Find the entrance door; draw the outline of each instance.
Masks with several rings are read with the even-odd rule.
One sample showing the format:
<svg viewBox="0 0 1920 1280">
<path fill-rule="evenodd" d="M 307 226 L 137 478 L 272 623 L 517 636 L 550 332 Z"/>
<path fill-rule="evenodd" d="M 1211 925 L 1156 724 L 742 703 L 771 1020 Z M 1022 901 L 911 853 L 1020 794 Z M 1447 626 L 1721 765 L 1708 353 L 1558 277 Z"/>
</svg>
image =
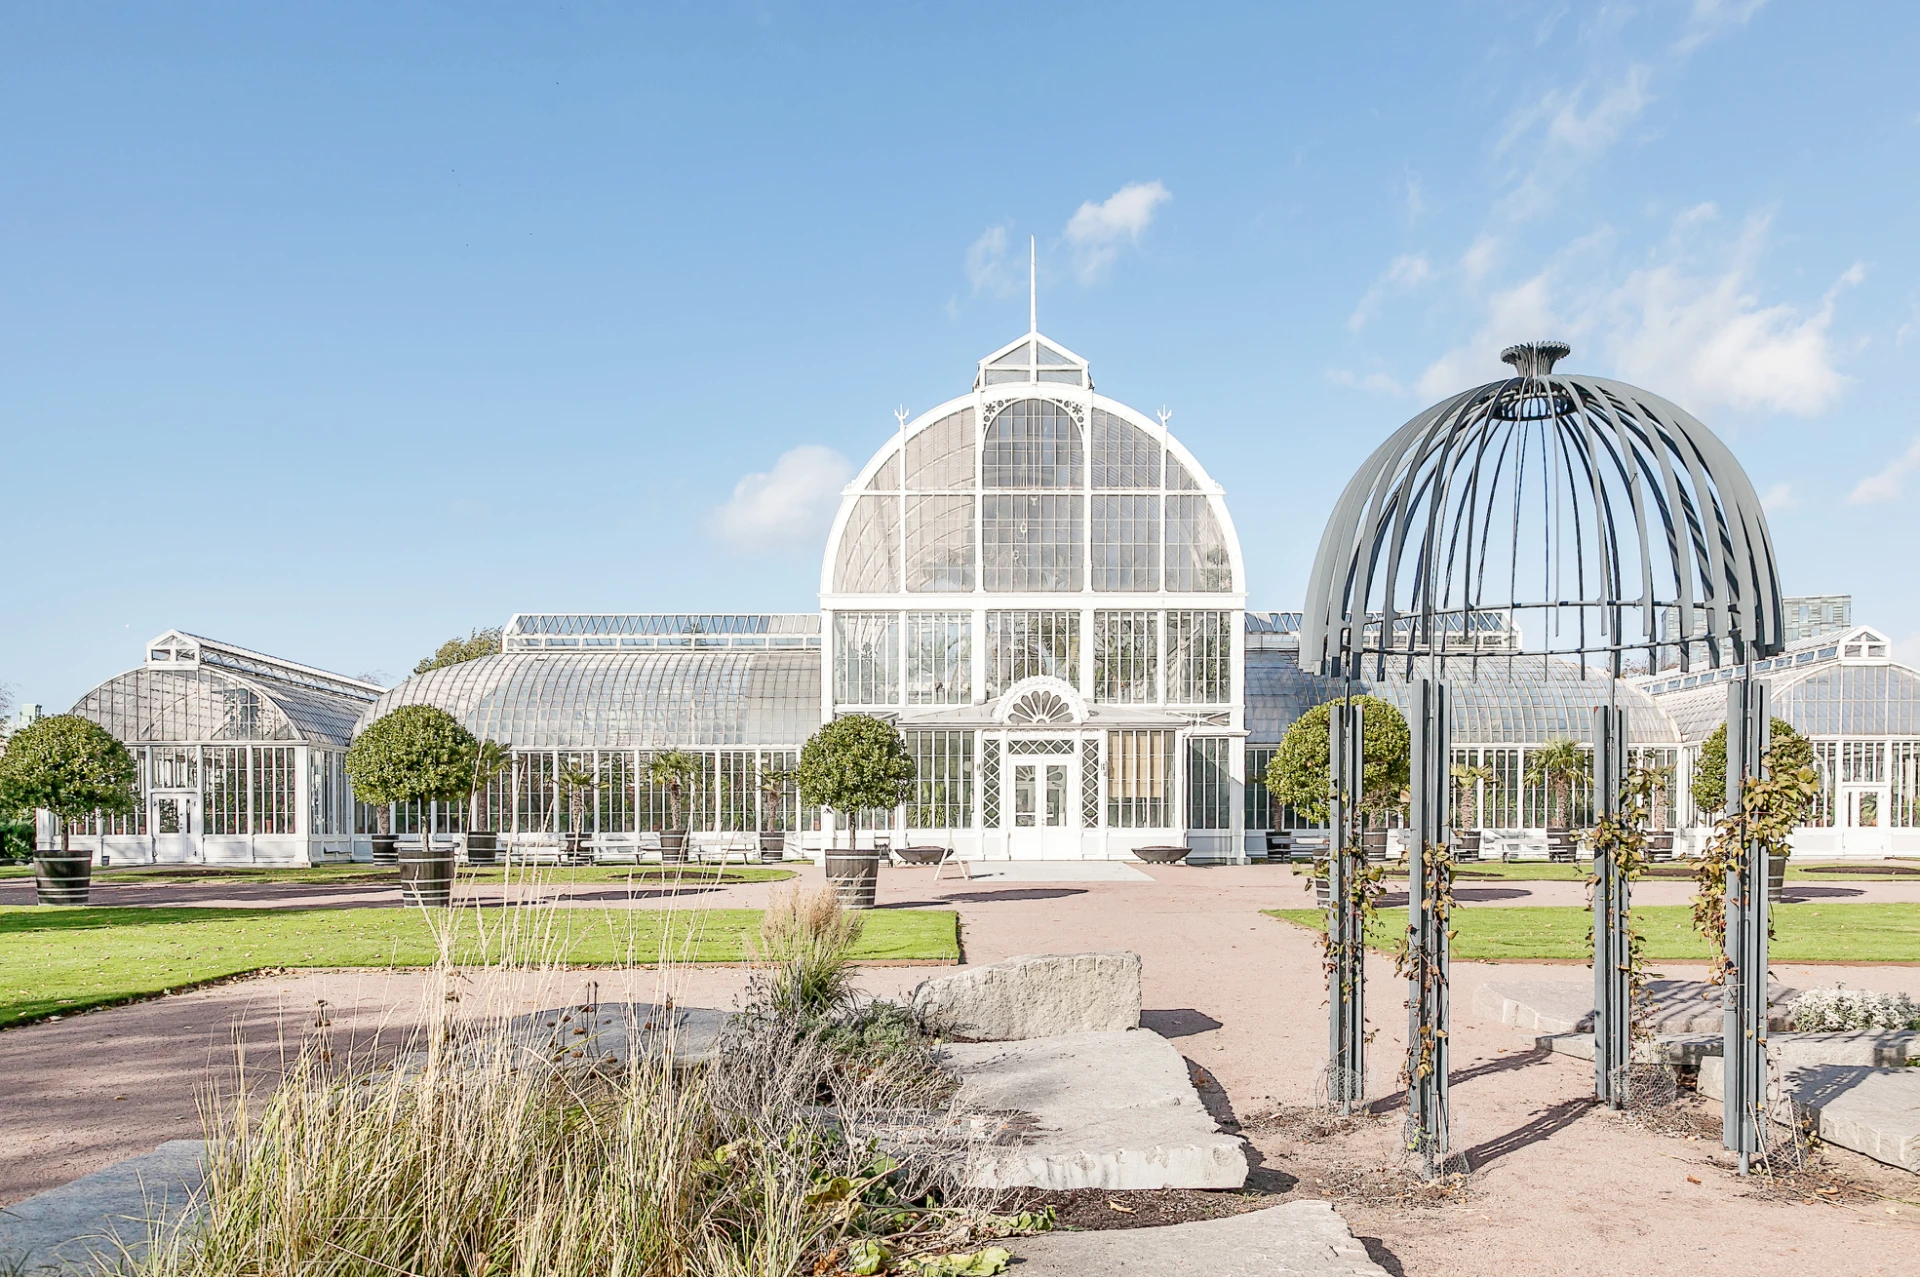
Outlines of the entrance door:
<svg viewBox="0 0 1920 1280">
<path fill-rule="evenodd" d="M 201 834 L 200 794 L 193 790 L 154 790 L 149 795 L 148 829 L 152 836 L 155 861 L 182 861 L 197 860 L 199 849 L 197 837 Z"/>
<path fill-rule="evenodd" d="M 1890 788 L 1884 785 L 1843 785 L 1841 790 L 1843 821 L 1845 826 L 1852 828 L 1874 828 L 1883 825 L 1889 806 Z"/>
<path fill-rule="evenodd" d="M 1071 859 L 1079 857 L 1079 843 L 1072 802 L 1075 763 L 1072 755 L 1014 756 L 1007 771 L 1004 811 L 1011 815 L 1010 853 L 1013 858 L 1036 859 Z"/>
</svg>

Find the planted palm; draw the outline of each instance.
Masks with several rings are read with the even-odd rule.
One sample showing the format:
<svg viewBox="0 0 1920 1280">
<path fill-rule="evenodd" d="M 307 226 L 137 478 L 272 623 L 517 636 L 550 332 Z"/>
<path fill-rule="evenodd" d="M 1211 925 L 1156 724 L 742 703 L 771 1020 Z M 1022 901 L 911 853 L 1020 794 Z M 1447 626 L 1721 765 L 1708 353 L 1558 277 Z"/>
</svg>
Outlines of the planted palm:
<svg viewBox="0 0 1920 1280">
<path fill-rule="evenodd" d="M 1572 740 L 1558 738 L 1530 754 L 1526 780 L 1533 785 L 1547 785 L 1550 795 L 1549 825 L 1563 827 L 1569 825 L 1572 786 L 1575 780 L 1590 773 L 1591 763 L 1588 750 Z"/>
<path fill-rule="evenodd" d="M 668 825 L 662 839 L 663 861 L 670 863 L 685 862 L 688 800 L 689 789 L 699 772 L 699 762 L 689 753 L 677 750 L 658 752 L 649 760 L 648 773 L 651 784 L 664 793 L 668 811 Z"/>
<path fill-rule="evenodd" d="M 567 797 L 569 817 L 569 832 L 577 836 L 584 832 L 587 797 L 596 784 L 595 775 L 589 771 L 575 769 L 560 773 L 556 779 L 557 784 L 563 789 Z"/>
</svg>

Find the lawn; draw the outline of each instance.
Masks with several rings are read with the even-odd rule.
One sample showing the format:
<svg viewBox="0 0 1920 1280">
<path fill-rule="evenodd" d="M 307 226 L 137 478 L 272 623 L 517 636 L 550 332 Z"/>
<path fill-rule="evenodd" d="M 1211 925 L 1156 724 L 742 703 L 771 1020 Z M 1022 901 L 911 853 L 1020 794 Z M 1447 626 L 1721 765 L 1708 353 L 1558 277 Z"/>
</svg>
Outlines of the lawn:
<svg viewBox="0 0 1920 1280">
<path fill-rule="evenodd" d="M 425 912 L 407 908 L 286 909 L 0 907 L 0 1027 L 268 969 L 413 966 L 432 964 L 438 950 Z M 747 958 L 747 940 L 757 929 L 762 912 L 748 909 L 599 911 L 575 908 L 544 911 L 457 910 L 438 917 L 453 921 L 455 959 L 466 965 L 499 958 L 505 945 L 515 956 L 568 965 L 737 962 Z M 864 913 L 864 933 L 853 955 L 859 960 L 958 960 L 958 921 L 953 911 L 877 911 Z"/>
<path fill-rule="evenodd" d="M 1583 882 L 1591 875 L 1592 863 L 1553 863 L 1542 860 L 1510 862 L 1488 861 L 1456 864 L 1456 879 L 1462 881 L 1498 880 Z M 1920 878 L 1920 866 L 1910 862 L 1867 862 L 1858 860 L 1840 863 L 1804 862 L 1795 860 L 1788 863 L 1787 878 L 1794 881 L 1831 882 Z M 1648 876 L 1651 881 L 1690 880 L 1693 874 L 1690 862 L 1657 863 Z M 1408 871 L 1405 862 L 1384 867 L 1386 877 L 1405 880 Z"/>
<path fill-rule="evenodd" d="M 1920 962 L 1920 903 L 1778 904 L 1771 909 L 1776 933 L 1769 953 L 1775 961 Z M 1461 907 L 1456 908 L 1452 956 L 1461 960 L 1578 959 L 1592 955 L 1588 935 L 1591 913 L 1582 907 Z M 1650 960 L 1708 960 L 1709 946 L 1692 928 L 1689 906 L 1650 906 L 1636 909 L 1632 916 L 1645 936 Z M 1370 945 L 1386 951 L 1405 933 L 1407 916 L 1405 908 L 1383 910 L 1369 936 Z M 1285 909 L 1265 913 L 1316 931 L 1324 926 L 1324 913 L 1316 909 Z"/>
</svg>

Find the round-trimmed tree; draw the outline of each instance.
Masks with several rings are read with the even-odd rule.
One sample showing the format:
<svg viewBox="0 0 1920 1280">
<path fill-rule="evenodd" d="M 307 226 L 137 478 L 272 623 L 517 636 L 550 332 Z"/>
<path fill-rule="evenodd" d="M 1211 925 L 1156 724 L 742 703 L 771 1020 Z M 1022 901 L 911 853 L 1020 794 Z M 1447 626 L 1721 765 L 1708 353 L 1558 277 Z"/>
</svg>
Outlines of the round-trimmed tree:
<svg viewBox="0 0 1920 1280">
<path fill-rule="evenodd" d="M 344 766 L 359 800 L 379 806 L 411 802 L 452 801 L 467 796 L 472 787 L 479 742 L 453 716 L 435 706 L 413 705 L 396 708 L 373 723 L 354 740 Z"/>
<path fill-rule="evenodd" d="M 850 842 L 857 833 L 857 815 L 862 808 L 892 808 L 901 802 L 903 788 L 915 778 L 915 768 L 897 730 L 890 723 L 865 714 L 841 715 L 818 730 L 802 748 L 796 773 L 800 797 L 808 804 L 826 807 L 849 817 Z"/>
<path fill-rule="evenodd" d="M 1690 789 L 1695 805 L 1702 813 L 1717 814 L 1726 808 L 1727 726 L 1723 721 L 1703 743 L 1695 763 Z M 1784 776 L 1801 768 L 1811 768 L 1813 759 L 1812 744 L 1783 719 L 1773 716 L 1770 726 L 1770 746 L 1767 758 L 1768 771 L 1775 776 Z"/>
<path fill-rule="evenodd" d="M 128 814 L 138 806 L 137 767 L 126 747 L 99 725 L 74 715 L 60 715 L 39 720 L 12 735 L 0 760 L 0 792 L 10 806 L 48 810 L 58 819 L 61 854 L 69 853 L 69 824 L 94 813 Z"/>
<path fill-rule="evenodd" d="M 1326 821 L 1332 790 L 1330 769 L 1329 702 L 1309 709 L 1290 726 L 1268 764 L 1265 781 L 1275 803 L 1290 806 L 1309 821 Z M 1403 715 L 1390 703 L 1368 694 L 1353 699 L 1362 710 L 1363 763 L 1361 811 L 1379 818 L 1398 808 L 1409 779 L 1410 733 Z"/>
</svg>

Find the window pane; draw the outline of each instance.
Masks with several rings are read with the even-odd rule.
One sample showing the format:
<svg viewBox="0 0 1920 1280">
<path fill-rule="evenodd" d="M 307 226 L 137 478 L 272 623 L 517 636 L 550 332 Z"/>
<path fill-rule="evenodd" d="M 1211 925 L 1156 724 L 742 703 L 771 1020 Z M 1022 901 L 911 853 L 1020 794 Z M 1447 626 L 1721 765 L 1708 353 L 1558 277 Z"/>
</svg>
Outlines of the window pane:
<svg viewBox="0 0 1920 1280">
<path fill-rule="evenodd" d="M 1108 826 L 1120 828 L 1159 828 L 1167 826 L 1167 794 L 1172 775 L 1173 733 L 1160 730 L 1121 730 L 1108 732 Z"/>
<path fill-rule="evenodd" d="M 921 592 L 972 591 L 974 584 L 974 497 L 943 495 L 907 498 L 906 553 L 906 590 Z"/>
<path fill-rule="evenodd" d="M 911 491 L 971 490 L 975 487 L 975 437 L 973 411 L 967 408 L 936 421 L 909 439 L 906 445 L 906 488 Z"/>
<path fill-rule="evenodd" d="M 909 731 L 904 735 L 906 746 L 915 764 L 916 776 L 912 796 L 907 807 L 906 826 L 921 828 L 965 828 L 971 826 L 974 735 L 970 732 L 930 731 Z"/>
<path fill-rule="evenodd" d="M 892 612 L 842 612 L 834 614 L 835 640 L 835 703 L 854 705 L 897 705 L 899 701 L 899 615 Z"/>
<path fill-rule="evenodd" d="M 1168 702 L 1183 704 L 1219 704 L 1229 702 L 1231 691 L 1231 614 L 1225 611 L 1202 610 L 1194 611 L 1170 611 L 1167 616 Z"/>
<path fill-rule="evenodd" d="M 856 502 L 840 542 L 834 579 L 836 590 L 850 592 L 891 592 L 899 589 L 899 498 L 888 496 L 863 496 Z"/>
<path fill-rule="evenodd" d="M 1158 589 L 1160 572 L 1160 498 L 1155 495 L 1095 494 L 1092 499 L 1092 526 L 1091 573 L 1093 589 L 1104 591 L 1150 591 Z"/>
<path fill-rule="evenodd" d="M 1206 496 L 1182 496 L 1166 498 L 1166 589 L 1170 591 L 1229 591 L 1233 589 L 1230 558 L 1220 526 Z"/>
<path fill-rule="evenodd" d="M 1201 830 L 1224 830 L 1230 828 L 1231 779 L 1229 765 L 1230 741 L 1224 738 L 1198 737 L 1189 740 L 1188 771 L 1188 827 Z"/>
<path fill-rule="evenodd" d="M 1091 479 L 1093 488 L 1159 488 L 1161 452 L 1158 442 L 1146 432 L 1103 409 L 1095 408 L 1092 415 L 1092 450 Z"/>
<path fill-rule="evenodd" d="M 987 697 L 997 697 L 1019 681 L 1032 676 L 1053 676 L 1078 688 L 1079 643 L 1077 611 L 992 611 L 987 614 Z"/>
<path fill-rule="evenodd" d="M 1157 701 L 1155 689 L 1157 613 L 1150 611 L 1097 611 L 1094 616 L 1094 699 L 1099 702 L 1119 704 L 1151 703 Z"/>
<path fill-rule="evenodd" d="M 983 485 L 991 489 L 1022 488 L 1079 488 L 1082 483 L 1082 448 L 1079 428 L 1066 408 L 1052 401 L 1032 399 L 1008 403 L 988 424 L 983 456 Z"/>
<path fill-rule="evenodd" d="M 971 673 L 971 615 L 966 613 L 910 613 L 906 615 L 907 702 L 911 705 L 966 705 L 972 702 Z"/>
<path fill-rule="evenodd" d="M 982 497 L 982 554 L 985 562 L 984 585 L 988 591 L 1079 591 L 1083 580 L 1082 523 L 1085 499 L 1078 495 L 1020 495 L 990 494 Z"/>
</svg>

